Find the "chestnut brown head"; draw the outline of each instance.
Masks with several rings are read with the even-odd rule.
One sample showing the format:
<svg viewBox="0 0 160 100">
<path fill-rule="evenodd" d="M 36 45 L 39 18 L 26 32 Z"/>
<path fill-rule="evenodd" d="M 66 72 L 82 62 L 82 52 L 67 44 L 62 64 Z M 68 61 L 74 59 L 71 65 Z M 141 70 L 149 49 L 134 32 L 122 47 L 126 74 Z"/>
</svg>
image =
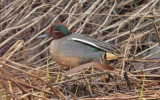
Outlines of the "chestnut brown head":
<svg viewBox="0 0 160 100">
<path fill-rule="evenodd" d="M 50 26 L 48 33 L 48 35 L 54 38 L 54 39 L 58 39 L 63 37 L 69 35 L 69 31 L 66 25 L 61 23 L 55 23 L 57 24 L 52 24 L 54 25 Z"/>
<path fill-rule="evenodd" d="M 58 39 L 66 36 L 70 34 L 70 33 L 66 25 L 62 23 L 58 23 L 51 25 L 48 31 L 48 33 L 38 36 L 37 38 L 41 38 L 50 37 L 48 36 L 53 37 L 53 39 Z"/>
</svg>

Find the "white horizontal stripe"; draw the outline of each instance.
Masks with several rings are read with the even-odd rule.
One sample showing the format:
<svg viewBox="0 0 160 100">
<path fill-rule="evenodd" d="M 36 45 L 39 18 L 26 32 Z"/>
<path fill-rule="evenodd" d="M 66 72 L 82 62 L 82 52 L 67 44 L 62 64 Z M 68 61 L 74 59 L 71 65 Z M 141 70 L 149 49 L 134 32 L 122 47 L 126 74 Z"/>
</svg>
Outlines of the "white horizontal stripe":
<svg viewBox="0 0 160 100">
<path fill-rule="evenodd" d="M 84 40 L 76 38 L 71 38 L 71 40 L 78 41 L 84 43 L 86 43 L 95 47 L 100 48 L 100 47 L 91 42 Z"/>
</svg>

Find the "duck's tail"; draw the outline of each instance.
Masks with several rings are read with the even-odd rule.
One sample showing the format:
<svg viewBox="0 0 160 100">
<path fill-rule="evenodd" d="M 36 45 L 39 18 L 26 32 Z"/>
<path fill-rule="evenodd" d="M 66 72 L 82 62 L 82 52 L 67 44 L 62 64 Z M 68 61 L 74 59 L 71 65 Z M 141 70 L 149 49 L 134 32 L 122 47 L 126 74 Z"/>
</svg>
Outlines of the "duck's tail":
<svg viewBox="0 0 160 100">
<path fill-rule="evenodd" d="M 111 53 L 105 52 L 104 52 L 100 59 L 101 64 L 102 63 L 106 63 L 111 60 L 115 60 L 119 58 L 120 57 L 116 55 Z"/>
<path fill-rule="evenodd" d="M 104 56 L 105 58 L 105 60 L 112 60 L 120 58 L 116 55 L 109 53 L 105 52 Z"/>
</svg>

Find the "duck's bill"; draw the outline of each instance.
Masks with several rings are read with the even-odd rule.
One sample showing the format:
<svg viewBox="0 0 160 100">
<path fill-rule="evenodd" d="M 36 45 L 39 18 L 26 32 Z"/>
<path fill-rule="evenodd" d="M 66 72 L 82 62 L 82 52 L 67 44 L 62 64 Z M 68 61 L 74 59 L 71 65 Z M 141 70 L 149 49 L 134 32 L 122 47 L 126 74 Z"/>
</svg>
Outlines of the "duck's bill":
<svg viewBox="0 0 160 100">
<path fill-rule="evenodd" d="M 39 39 L 49 37 L 48 33 L 46 33 L 37 37 Z"/>
</svg>

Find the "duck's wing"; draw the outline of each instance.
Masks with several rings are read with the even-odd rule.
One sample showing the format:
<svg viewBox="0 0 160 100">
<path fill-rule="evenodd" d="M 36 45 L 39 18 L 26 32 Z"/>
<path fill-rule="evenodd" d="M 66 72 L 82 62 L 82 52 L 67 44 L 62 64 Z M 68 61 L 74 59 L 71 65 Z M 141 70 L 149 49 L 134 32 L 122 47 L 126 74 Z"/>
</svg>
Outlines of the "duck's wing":
<svg viewBox="0 0 160 100">
<path fill-rule="evenodd" d="M 90 37 L 86 35 L 76 34 L 72 34 L 70 37 L 71 40 L 83 43 L 91 46 L 92 47 L 97 48 L 104 51 L 111 53 L 118 53 L 119 55 L 119 47 L 114 45 L 115 44 L 112 44 L 100 41 L 94 38 Z"/>
</svg>

